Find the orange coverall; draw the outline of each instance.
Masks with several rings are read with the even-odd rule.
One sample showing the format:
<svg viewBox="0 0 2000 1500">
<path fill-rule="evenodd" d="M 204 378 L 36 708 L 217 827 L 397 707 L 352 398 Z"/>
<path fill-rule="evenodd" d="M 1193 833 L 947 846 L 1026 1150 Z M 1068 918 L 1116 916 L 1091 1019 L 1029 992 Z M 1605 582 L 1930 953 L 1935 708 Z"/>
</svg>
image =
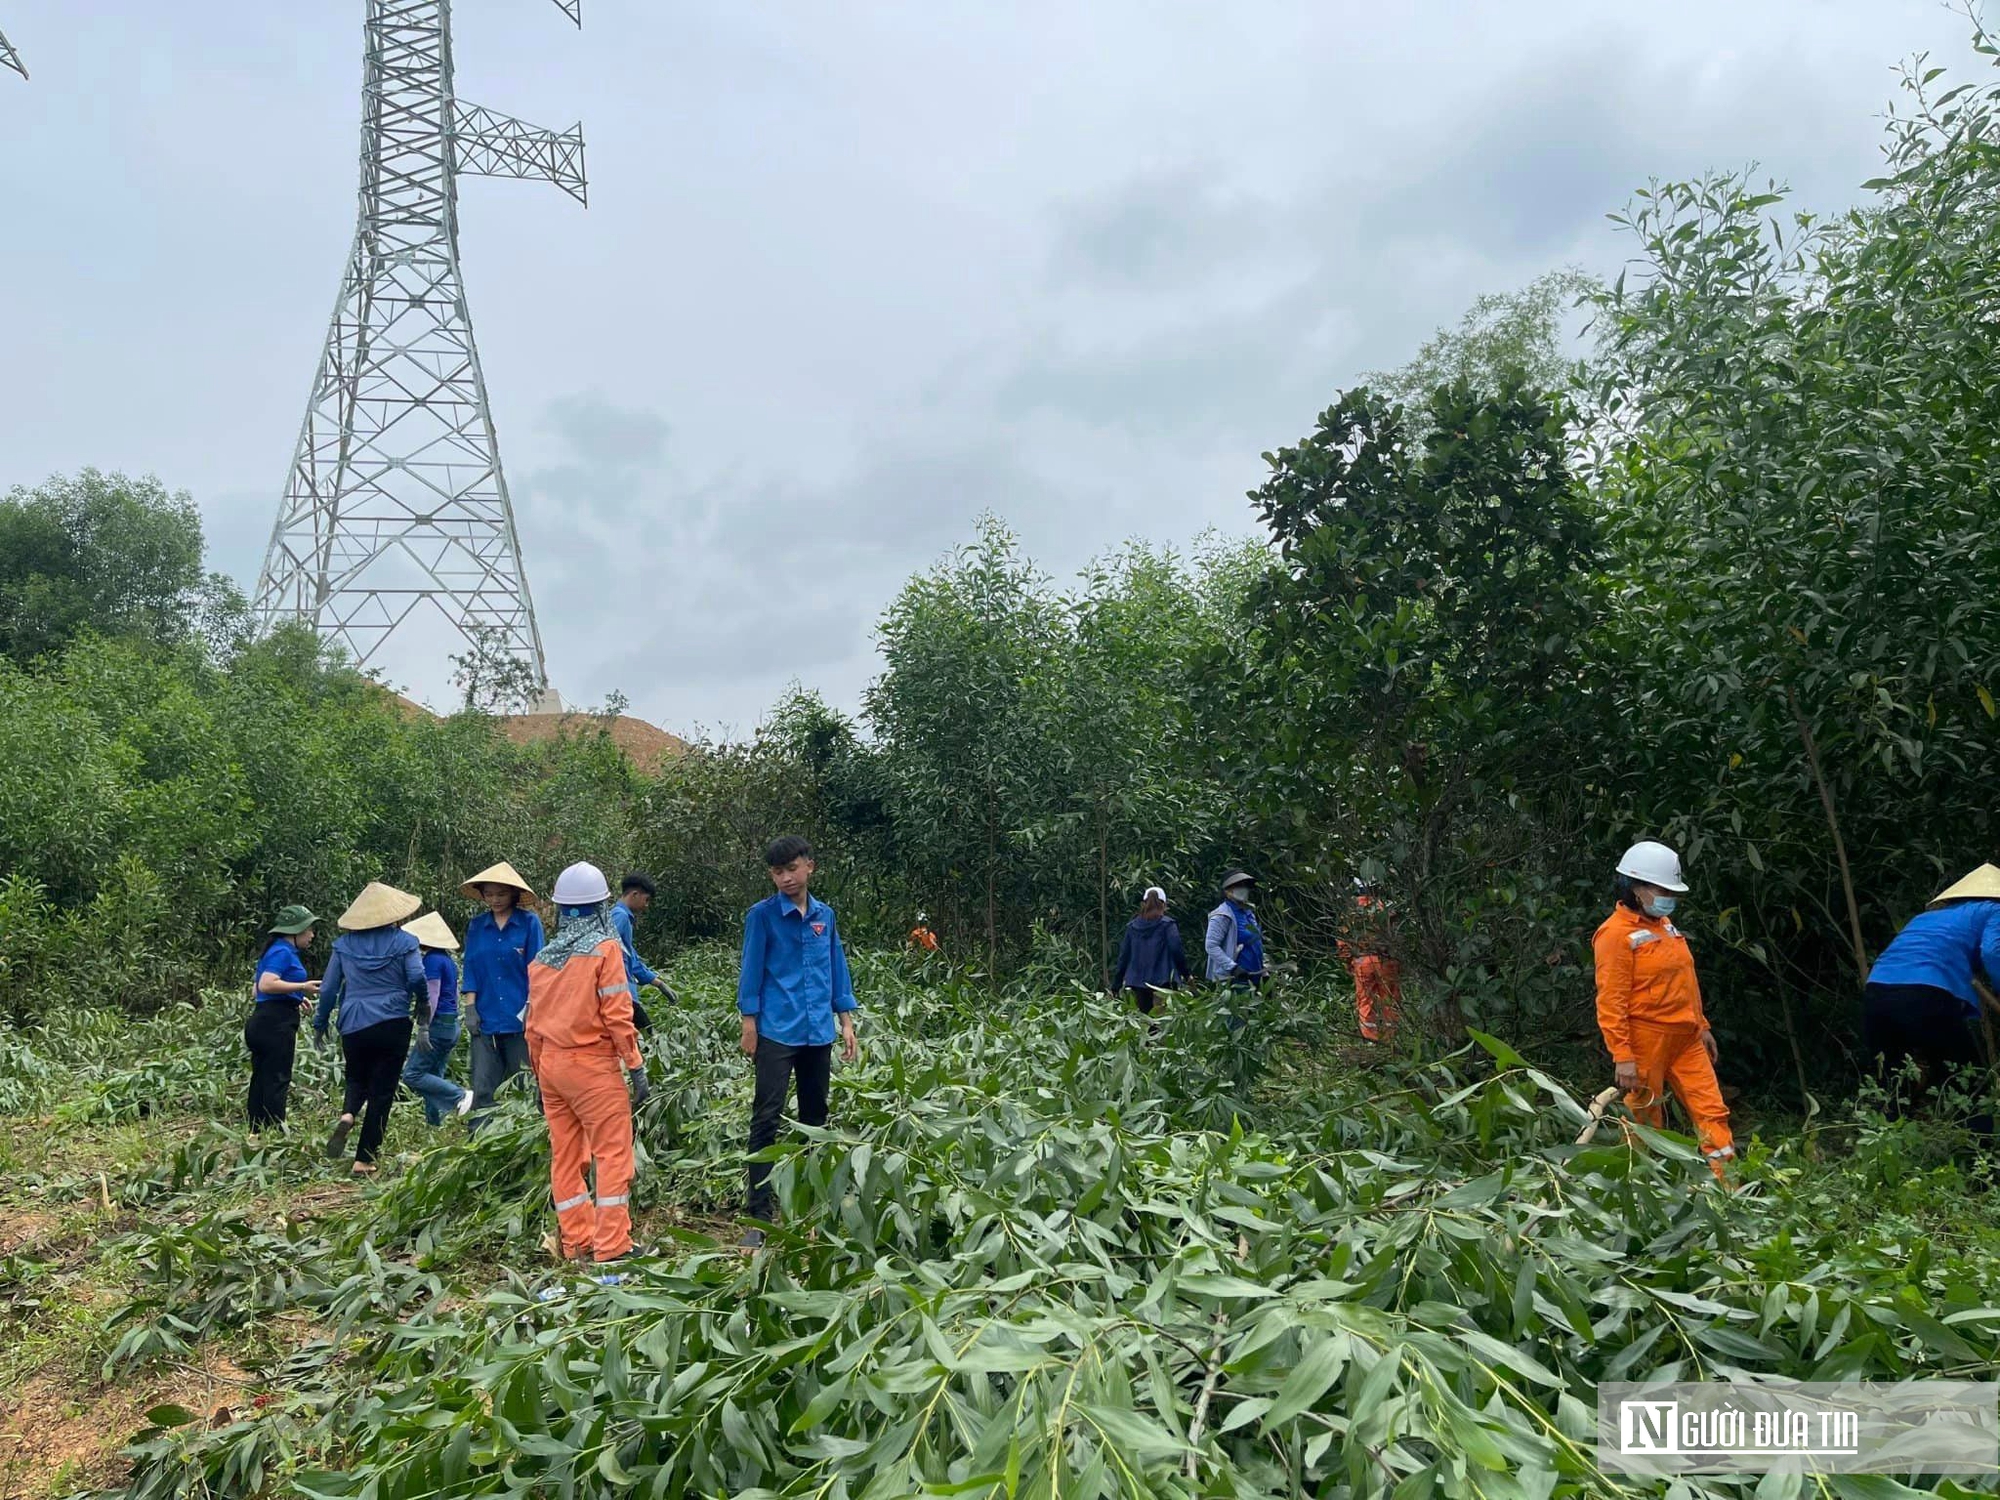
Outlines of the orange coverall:
<svg viewBox="0 0 2000 1500">
<path fill-rule="evenodd" d="M 1663 1097 L 1669 1084 L 1692 1120 L 1703 1153 L 1718 1179 L 1734 1153 L 1727 1108 L 1701 1037 L 1708 1029 L 1691 952 L 1685 937 L 1665 918 L 1648 917 L 1621 903 L 1595 933 L 1593 944 L 1599 1026 L 1614 1063 L 1631 1062 L 1639 1069 L 1640 1089 L 1625 1096 L 1628 1107 L 1639 1121 L 1655 1128 L 1663 1123 Z"/>
<path fill-rule="evenodd" d="M 1360 1032 L 1366 1041 L 1392 1041 L 1400 1015 L 1400 962 L 1373 950 L 1382 946 L 1381 926 L 1386 917 L 1378 898 L 1363 895 L 1355 901 L 1361 920 L 1351 942 L 1347 937 L 1337 940 L 1337 954 L 1348 966 L 1353 977 Z"/>
<path fill-rule="evenodd" d="M 629 1189 L 635 1166 L 631 1103 L 618 1063 L 635 1070 L 642 1067 L 623 952 L 614 934 L 590 952 L 574 955 L 559 970 L 536 961 L 529 964 L 529 1004 L 524 1027 L 530 1063 L 540 1085 L 551 1142 L 551 1177 L 563 1253 L 570 1257 L 592 1252 L 598 1261 L 612 1260 L 632 1249 Z M 594 1161 L 596 1174 L 594 1206 L 585 1168 Z"/>
</svg>

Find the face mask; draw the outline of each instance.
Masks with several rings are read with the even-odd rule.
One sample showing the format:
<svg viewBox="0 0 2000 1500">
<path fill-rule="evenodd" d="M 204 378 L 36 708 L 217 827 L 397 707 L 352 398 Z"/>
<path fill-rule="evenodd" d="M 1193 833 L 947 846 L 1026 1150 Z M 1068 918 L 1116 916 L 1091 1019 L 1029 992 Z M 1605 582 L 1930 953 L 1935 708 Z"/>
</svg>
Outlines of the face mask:
<svg viewBox="0 0 2000 1500">
<path fill-rule="evenodd" d="M 1663 918 L 1671 916 L 1677 906 L 1677 897 L 1662 894 L 1648 898 L 1645 904 L 1645 910 L 1648 915 Z"/>
<path fill-rule="evenodd" d="M 1236 886 L 1228 889 L 1225 894 L 1229 899 L 1239 904 L 1247 905 L 1250 893 L 1249 888 L 1244 886 Z"/>
</svg>

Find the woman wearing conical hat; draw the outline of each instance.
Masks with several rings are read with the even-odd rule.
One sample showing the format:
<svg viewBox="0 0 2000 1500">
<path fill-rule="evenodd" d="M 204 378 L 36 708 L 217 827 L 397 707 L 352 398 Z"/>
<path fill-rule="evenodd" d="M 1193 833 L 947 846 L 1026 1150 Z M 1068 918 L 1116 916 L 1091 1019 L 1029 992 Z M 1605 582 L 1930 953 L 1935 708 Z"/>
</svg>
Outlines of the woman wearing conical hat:
<svg viewBox="0 0 2000 1500">
<path fill-rule="evenodd" d="M 1981 1024 L 1975 978 L 1991 986 L 2000 980 L 2000 868 L 1985 863 L 1936 898 L 1901 930 L 1871 969 L 1865 991 L 1863 1019 L 1864 1042 L 1880 1076 L 1891 1083 L 1912 1059 L 1922 1067 L 1921 1088 L 1928 1090 L 1954 1070 L 1976 1068 L 1981 1060 L 1978 1033 Z M 1982 1114 L 1971 1120 L 1974 1130 L 1991 1135 L 1993 1117 Z"/>
<path fill-rule="evenodd" d="M 371 882 L 337 920 L 342 934 L 333 943 L 313 1024 L 322 1043 L 330 1021 L 337 1011 L 345 1067 L 344 1108 L 327 1146 L 328 1157 L 339 1158 L 359 1116 L 361 1128 L 351 1173 L 371 1176 L 412 1037 L 412 1016 L 428 1009 L 427 989 L 418 940 L 400 927 L 423 906 L 420 898 L 380 882 Z"/>
<path fill-rule="evenodd" d="M 528 966 L 546 940 L 539 917 L 521 903 L 535 894 L 510 863 L 500 862 L 473 876 L 461 888 L 461 893 L 485 906 L 467 925 L 462 955 L 461 1016 L 470 1039 L 474 1115 L 491 1107 L 496 1092 L 509 1078 L 529 1067 L 523 1022 L 528 1001 Z"/>
</svg>

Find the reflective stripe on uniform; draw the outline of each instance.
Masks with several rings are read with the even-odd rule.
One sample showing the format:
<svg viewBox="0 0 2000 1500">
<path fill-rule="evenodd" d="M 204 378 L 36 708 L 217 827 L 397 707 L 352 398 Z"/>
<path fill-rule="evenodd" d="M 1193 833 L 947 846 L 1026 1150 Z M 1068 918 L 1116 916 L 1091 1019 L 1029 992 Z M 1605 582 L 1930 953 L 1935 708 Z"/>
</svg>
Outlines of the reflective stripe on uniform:
<svg viewBox="0 0 2000 1500">
<path fill-rule="evenodd" d="M 559 1215 L 586 1205 L 590 1203 L 590 1195 L 586 1193 L 556 1203 L 555 1210 Z"/>
<path fill-rule="evenodd" d="M 629 1193 L 597 1198 L 597 1207 L 602 1208 L 626 1205 L 629 1201 Z"/>
<path fill-rule="evenodd" d="M 1733 1146 L 1725 1146 L 1704 1152 L 1709 1159 L 1729 1157 L 1731 1158 L 1735 1155 Z"/>
<path fill-rule="evenodd" d="M 629 992 L 629 984 L 617 984 L 615 985 L 599 987 L 597 994 L 601 997 L 609 997 Z"/>
</svg>

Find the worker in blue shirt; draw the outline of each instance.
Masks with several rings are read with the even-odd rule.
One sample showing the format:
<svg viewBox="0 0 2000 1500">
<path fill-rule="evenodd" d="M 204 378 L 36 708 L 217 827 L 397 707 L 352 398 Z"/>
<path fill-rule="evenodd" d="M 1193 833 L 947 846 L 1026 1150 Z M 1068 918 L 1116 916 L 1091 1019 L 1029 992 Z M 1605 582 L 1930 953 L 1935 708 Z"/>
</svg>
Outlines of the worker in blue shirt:
<svg viewBox="0 0 2000 1500">
<path fill-rule="evenodd" d="M 309 978 L 300 953 L 311 945 L 317 918 L 302 904 L 283 907 L 268 932 L 266 945 L 253 970 L 253 1011 L 243 1033 L 252 1061 L 247 1107 L 248 1122 L 252 1133 L 285 1122 L 289 1090 L 295 1059 L 298 1028 L 302 1018 L 310 1014 L 321 984 Z"/>
<path fill-rule="evenodd" d="M 428 998 L 418 940 L 400 927 L 422 907 L 421 898 L 379 882 L 370 882 L 337 921 L 342 931 L 332 946 L 313 1023 L 317 1041 L 323 1044 L 333 1015 L 337 1012 L 345 1069 L 343 1111 L 327 1145 L 327 1156 L 338 1159 L 359 1115 L 361 1128 L 352 1168 L 353 1176 L 372 1175 L 411 1040 L 413 1015 L 427 1006 Z"/>
<path fill-rule="evenodd" d="M 535 894 L 510 863 L 502 861 L 475 875 L 460 888 L 462 894 L 485 905 L 467 926 L 462 953 L 460 1016 L 470 1040 L 474 1114 L 490 1109 L 497 1091 L 510 1078 L 529 1067 L 523 1021 L 528 1001 L 528 965 L 546 941 L 539 917 L 521 903 Z"/>
<path fill-rule="evenodd" d="M 435 1128 L 449 1115 L 465 1116 L 473 1101 L 472 1091 L 450 1079 L 446 1073 L 447 1062 L 460 1036 L 458 989 L 459 971 L 452 952 L 460 946 L 443 916 L 434 910 L 404 925 L 406 930 L 419 941 L 429 1003 L 425 1014 L 417 1018 L 410 1050 L 402 1075 L 403 1084 L 423 1100 L 426 1122 Z"/>
<path fill-rule="evenodd" d="M 656 892 L 656 886 L 650 877 L 640 872 L 630 872 L 622 878 L 620 899 L 610 909 L 611 924 L 621 943 L 628 980 L 632 988 L 635 1027 L 642 1033 L 651 1030 L 652 1022 L 639 997 L 640 986 L 653 985 L 671 1000 L 673 996 L 664 979 L 644 962 L 635 949 L 634 919 L 646 911 Z"/>
<path fill-rule="evenodd" d="M 1992 986 L 2000 977 L 2000 869 L 1986 863 L 1941 894 L 1903 928 L 1871 968 L 1865 990 L 1863 1014 L 1864 1043 L 1879 1075 L 1888 1083 L 1913 1059 L 1920 1065 L 1924 1092 L 1953 1072 L 1980 1066 L 1980 1008 L 1975 979 Z M 1993 1134 L 1993 1116 L 1980 1113 L 1969 1123 L 1982 1135 Z"/>
<path fill-rule="evenodd" d="M 823 1127 L 827 1114 L 832 1046 L 838 1029 L 844 1059 L 851 1062 L 858 1056 L 854 1017 L 857 1006 L 833 908 L 809 894 L 809 881 L 816 867 L 810 843 L 794 834 L 774 839 L 764 854 L 777 893 L 752 907 L 746 916 L 739 993 L 742 1050 L 755 1061 L 755 1089 L 748 1149 L 753 1157 L 775 1141 L 794 1077 L 797 1081 L 798 1117 L 803 1124 Z M 768 1161 L 749 1164 L 746 1215 L 769 1222 L 774 1208 Z M 764 1244 L 763 1230 L 752 1227 L 745 1232 L 740 1247 L 749 1252 Z"/>
</svg>

